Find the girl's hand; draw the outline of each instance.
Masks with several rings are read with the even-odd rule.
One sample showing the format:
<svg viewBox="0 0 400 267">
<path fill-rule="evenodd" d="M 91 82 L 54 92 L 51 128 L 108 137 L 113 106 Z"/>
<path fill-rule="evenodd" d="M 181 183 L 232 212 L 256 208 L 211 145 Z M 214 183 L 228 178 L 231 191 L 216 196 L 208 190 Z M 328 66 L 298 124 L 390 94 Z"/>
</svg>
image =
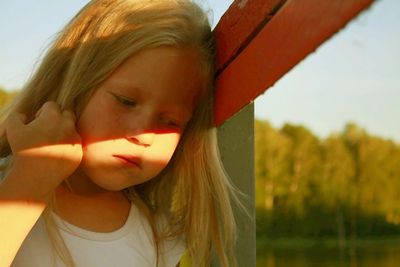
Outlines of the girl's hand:
<svg viewBox="0 0 400 267">
<path fill-rule="evenodd" d="M 54 102 L 46 102 L 38 112 L 34 120 L 25 125 L 26 115 L 18 113 L 11 114 L 6 124 L 6 133 L 13 155 L 14 163 L 11 173 L 14 172 L 13 179 L 19 179 L 18 183 L 21 187 L 22 192 L 36 198 L 47 198 L 50 193 L 65 179 L 71 175 L 78 167 L 82 158 L 82 152 L 81 139 L 75 128 L 75 115 L 70 111 L 65 110 L 61 112 L 59 106 Z"/>
</svg>

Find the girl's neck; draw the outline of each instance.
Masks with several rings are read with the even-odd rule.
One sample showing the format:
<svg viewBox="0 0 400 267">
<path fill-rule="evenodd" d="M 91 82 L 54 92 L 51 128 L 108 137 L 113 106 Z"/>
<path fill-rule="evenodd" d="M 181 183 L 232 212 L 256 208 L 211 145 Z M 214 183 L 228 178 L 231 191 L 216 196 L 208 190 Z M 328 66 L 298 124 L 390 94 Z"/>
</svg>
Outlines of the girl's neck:
<svg viewBox="0 0 400 267">
<path fill-rule="evenodd" d="M 92 195 L 79 195 L 70 192 L 65 186 L 61 185 L 56 189 L 54 212 L 64 220 L 78 227 L 95 232 L 112 232 L 122 227 L 125 223 L 129 215 L 131 202 L 124 196 L 123 192 L 111 192 Z"/>
<path fill-rule="evenodd" d="M 89 197 L 98 197 L 111 195 L 116 192 L 106 190 L 100 187 L 91 181 L 91 179 L 79 168 L 61 184 L 66 187 L 70 193 L 77 195 Z"/>
<path fill-rule="evenodd" d="M 77 171 L 57 188 L 55 194 L 55 204 L 54 211 L 63 219 L 74 225 L 90 231 L 101 232 L 110 232 L 119 229 L 125 222 L 129 214 L 131 204 L 122 191 L 108 191 L 103 189 L 96 185 L 87 177 L 81 172 Z"/>
</svg>

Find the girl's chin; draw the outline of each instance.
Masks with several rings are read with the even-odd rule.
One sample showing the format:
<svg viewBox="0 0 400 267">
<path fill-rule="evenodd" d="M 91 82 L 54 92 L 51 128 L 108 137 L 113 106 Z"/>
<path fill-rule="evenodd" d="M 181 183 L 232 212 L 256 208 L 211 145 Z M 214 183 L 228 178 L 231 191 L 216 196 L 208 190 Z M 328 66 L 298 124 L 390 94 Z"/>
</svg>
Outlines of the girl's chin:
<svg viewBox="0 0 400 267">
<path fill-rule="evenodd" d="M 81 173 L 84 173 L 85 179 L 88 179 L 93 186 L 101 188 L 102 190 L 113 191 L 119 191 L 142 183 L 146 182 L 159 174 L 164 166 L 152 166 L 152 168 L 141 166 L 136 166 L 136 164 L 128 163 L 116 157 L 115 160 L 110 162 L 113 164 L 108 165 L 98 162 L 92 162 L 85 160 L 82 163 L 80 167 Z"/>
<path fill-rule="evenodd" d="M 119 179 L 118 177 L 96 178 L 98 177 L 94 178 L 91 178 L 92 182 L 98 187 L 103 190 L 110 191 L 120 191 L 127 188 L 132 186 L 136 184 L 135 183 L 131 181 L 126 181 L 126 179 Z"/>
</svg>

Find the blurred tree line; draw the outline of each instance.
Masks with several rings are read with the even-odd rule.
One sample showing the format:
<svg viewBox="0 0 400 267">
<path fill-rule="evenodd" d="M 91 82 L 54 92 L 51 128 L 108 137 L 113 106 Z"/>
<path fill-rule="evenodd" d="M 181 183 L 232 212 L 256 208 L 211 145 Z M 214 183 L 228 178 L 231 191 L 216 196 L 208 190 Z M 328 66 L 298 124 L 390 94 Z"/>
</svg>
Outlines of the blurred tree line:
<svg viewBox="0 0 400 267">
<path fill-rule="evenodd" d="M 267 121 L 255 120 L 255 142 L 257 229 L 257 238 L 296 237 L 312 238 L 329 237 L 338 237 L 340 241 L 364 237 L 396 235 L 400 234 L 400 146 L 392 141 L 370 135 L 364 130 L 352 123 L 347 124 L 341 133 L 333 135 L 321 141 L 305 127 L 287 124 L 280 129 L 273 128 Z"/>
<path fill-rule="evenodd" d="M 18 91 L 8 91 L 3 88 L 0 85 L 0 109 L 2 108 L 9 102 L 17 95 Z"/>
<path fill-rule="evenodd" d="M 335 236 L 342 240 L 361 237 L 399 235 L 400 231 L 400 146 L 392 141 L 370 135 L 354 123 L 347 124 L 341 133 L 331 136 L 324 140 L 320 140 L 305 127 L 287 124 L 280 129 L 275 129 L 267 121 L 255 120 L 255 160 L 256 182 L 257 238 L 294 237 L 314 238 Z M 19 91 L 8 91 L 0 87 L 0 109 L 16 95 Z"/>
</svg>

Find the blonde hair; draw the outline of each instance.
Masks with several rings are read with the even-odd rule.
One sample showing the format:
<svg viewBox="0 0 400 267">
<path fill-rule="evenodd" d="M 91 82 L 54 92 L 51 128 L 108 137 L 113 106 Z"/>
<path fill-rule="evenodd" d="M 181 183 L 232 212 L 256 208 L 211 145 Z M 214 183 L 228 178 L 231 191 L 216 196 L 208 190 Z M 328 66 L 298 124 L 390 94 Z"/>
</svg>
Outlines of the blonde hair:
<svg viewBox="0 0 400 267">
<path fill-rule="evenodd" d="M 233 249 L 236 235 L 236 228 L 231 205 L 231 199 L 236 199 L 233 188 L 222 167 L 218 152 L 215 129 L 213 125 L 213 88 L 215 51 L 213 35 L 206 14 L 197 4 L 190 0 L 93 0 L 82 9 L 60 33 L 48 51 L 41 64 L 14 102 L 0 117 L 1 125 L 12 111 L 24 112 L 31 121 L 38 109 L 47 101 L 54 100 L 64 109 L 68 108 L 74 110 L 78 118 L 94 90 L 102 82 L 126 59 L 141 50 L 162 46 L 187 47 L 196 49 L 201 57 L 200 68 L 204 77 L 203 91 L 192 118 L 187 127 L 170 163 L 158 176 L 147 182 L 125 190 L 126 195 L 135 202 L 149 219 L 153 229 L 157 251 L 162 240 L 185 234 L 188 250 L 194 266 L 210 266 L 213 255 L 217 256 L 222 267 L 235 265 Z M 45 219 L 54 246 L 61 259 L 69 266 L 73 266 L 73 260 L 49 216 L 48 207 Z M 11 154 L 4 132 L 0 138 L 0 153 L 4 156 Z M 169 226 L 166 232 L 158 230 L 154 222 L 161 218 L 166 218 Z"/>
</svg>

